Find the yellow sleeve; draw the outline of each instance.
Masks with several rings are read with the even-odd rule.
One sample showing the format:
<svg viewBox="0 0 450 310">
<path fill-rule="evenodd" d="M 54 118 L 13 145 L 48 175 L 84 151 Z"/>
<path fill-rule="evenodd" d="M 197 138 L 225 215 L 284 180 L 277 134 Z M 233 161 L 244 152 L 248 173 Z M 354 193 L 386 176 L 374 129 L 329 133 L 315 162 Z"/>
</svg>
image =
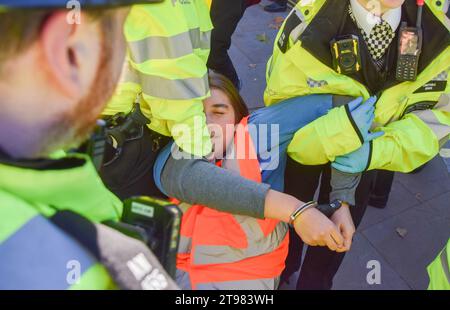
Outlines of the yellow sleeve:
<svg viewBox="0 0 450 310">
<path fill-rule="evenodd" d="M 120 80 L 116 88 L 114 93 L 102 113 L 102 115 L 109 116 L 114 115 L 121 112 L 126 113 L 130 112 L 133 107 L 133 105 L 136 101 L 137 97 L 142 91 L 142 87 L 139 82 L 139 78 L 135 71 L 131 69 L 131 65 L 128 56 L 124 63 L 121 75 Z M 149 115 L 145 113 L 147 111 L 143 111 L 146 116 L 149 117 Z"/>
<path fill-rule="evenodd" d="M 369 169 L 379 169 L 403 172 L 410 172 L 424 164 L 438 154 L 440 147 L 448 140 L 450 132 L 450 112 L 435 110 L 426 110 L 407 114 L 403 119 L 391 123 L 384 127 L 376 128 L 385 132 L 385 135 L 372 141 L 372 154 Z"/>
<path fill-rule="evenodd" d="M 154 130 L 173 137 L 176 144 L 186 152 L 201 157 L 210 153 L 212 148 L 210 136 L 206 123 L 206 117 L 203 108 L 203 99 L 175 100 L 171 100 L 148 98 L 144 93 L 144 99 L 149 102 L 152 115 L 152 121 L 149 127 Z M 166 132 L 160 132 L 162 128 Z"/>
<path fill-rule="evenodd" d="M 295 134 L 293 139 L 288 147 L 288 154 L 291 158 L 304 165 L 317 165 L 324 164 L 330 161 L 334 161 L 336 156 L 343 155 L 354 151 L 360 147 L 363 142 L 358 130 L 352 122 L 350 113 L 347 109 L 346 105 L 330 110 L 328 114 L 319 118 L 301 129 Z"/>
</svg>

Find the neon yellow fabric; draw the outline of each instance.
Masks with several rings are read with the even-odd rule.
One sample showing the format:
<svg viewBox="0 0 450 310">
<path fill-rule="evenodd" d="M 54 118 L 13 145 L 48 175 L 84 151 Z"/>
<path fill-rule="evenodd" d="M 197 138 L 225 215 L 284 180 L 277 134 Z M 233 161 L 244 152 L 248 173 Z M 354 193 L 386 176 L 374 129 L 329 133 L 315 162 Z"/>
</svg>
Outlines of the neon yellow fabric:
<svg viewBox="0 0 450 310">
<path fill-rule="evenodd" d="M 408 113 L 404 117 L 400 118 L 407 107 L 422 101 L 438 101 L 442 93 L 450 94 L 450 46 L 440 56 L 436 59 L 420 74 L 415 82 L 405 82 L 386 90 L 378 100 L 375 113 L 375 121 L 377 129 L 385 131 L 385 135 L 373 141 L 372 157 L 369 169 L 380 169 L 404 172 L 409 172 L 424 164 L 438 154 L 442 142 L 429 125 L 412 113 Z M 430 92 L 413 94 L 415 90 L 431 80 L 442 72 L 443 68 L 447 68 L 447 86 L 444 92 Z M 450 126 L 450 109 L 446 107 L 447 111 L 436 108 L 432 110 L 438 121 L 443 125 Z"/>
<path fill-rule="evenodd" d="M 439 151 L 440 139 L 427 124 L 415 115 L 409 114 L 400 119 L 407 107 L 422 101 L 437 101 L 442 93 L 450 93 L 449 73 L 447 79 L 447 87 L 445 91 L 414 94 L 414 91 L 434 78 L 444 71 L 450 72 L 450 47 L 448 47 L 420 74 L 415 82 L 404 82 L 384 91 L 377 103 L 375 113 L 375 121 L 377 125 L 373 130 L 386 130 L 386 135 L 374 141 L 371 163 L 369 169 L 383 169 L 406 172 L 415 169 L 435 156 Z M 266 72 L 267 86 L 264 95 L 266 105 L 276 104 L 282 100 L 296 96 L 314 94 L 332 94 L 368 98 L 369 94 L 366 88 L 360 83 L 347 76 L 339 74 L 322 63 L 302 47 L 301 41 L 293 39 L 290 35 L 286 54 L 280 50 L 277 43 L 282 33 L 283 25 L 275 41 L 274 52 L 268 63 Z M 336 155 L 342 150 L 340 145 L 334 146 L 337 141 L 346 140 L 346 137 L 335 137 L 333 141 L 325 139 L 323 133 L 314 128 L 317 121 L 301 129 L 289 146 L 288 150 L 291 157 L 303 164 L 313 165 L 322 164 L 332 159 L 332 154 Z M 294 31 L 300 32 L 309 24 L 326 1 L 303 1 L 298 3 L 291 14 L 297 14 L 303 21 L 301 26 Z M 436 0 L 430 0 L 425 3 L 446 28 L 450 30 L 448 19 L 443 11 L 442 6 L 438 6 Z M 444 125 L 448 125 L 450 120 L 450 113 L 440 110 L 432 110 L 438 120 Z M 308 79 L 325 83 L 320 87 L 309 87 Z M 337 126 L 344 120 L 336 118 L 336 123 L 328 126 Z M 349 145 L 345 153 L 353 151 L 353 145 Z M 328 149 L 324 149 L 323 145 L 327 145 Z"/>
<path fill-rule="evenodd" d="M 133 6 L 125 24 L 124 32 L 127 40 L 129 49 L 127 62 L 124 66 L 121 82 L 103 114 L 108 115 L 130 111 L 137 95 L 142 92 L 141 110 L 151 120 L 150 129 L 174 138 L 175 142 L 185 151 L 200 156 L 208 155 L 212 149 L 209 133 L 206 126 L 206 118 L 203 111 L 203 100 L 210 96 L 206 64 L 210 49 L 210 36 L 212 25 L 209 15 L 209 9 L 205 0 L 192 0 L 188 2 L 176 1 L 167 1 L 158 4 Z"/>
<path fill-rule="evenodd" d="M 348 150 L 354 151 L 362 145 L 358 135 L 347 116 L 344 106 L 330 110 L 326 116 L 324 116 L 309 124 L 295 134 L 288 148 L 288 153 L 290 157 L 299 162 L 307 164 L 311 162 L 318 162 L 325 163 L 334 160 L 336 156 L 343 155 L 349 152 Z M 307 146 L 306 150 L 300 149 Z"/>
<path fill-rule="evenodd" d="M 40 170 L 30 169 L 0 163 L 0 244 L 11 236 L 34 217 L 40 214 L 49 217 L 59 210 L 71 210 L 94 222 L 101 222 L 107 220 L 119 220 L 122 212 L 122 205 L 119 199 L 105 188 L 89 158 L 83 155 L 73 155 L 59 160 L 73 160 L 77 164 L 65 169 Z M 114 284 L 111 278 L 103 267 L 98 263 L 82 274 L 79 284 L 75 285 L 72 289 L 107 289 L 114 288 Z"/>
<path fill-rule="evenodd" d="M 450 266 L 450 238 L 447 246 L 443 250 L 437 257 L 427 268 L 430 280 L 428 290 L 450 290 L 450 274 L 449 270 Z"/>
<path fill-rule="evenodd" d="M 72 290 L 99 290 L 97 289 L 112 290 L 117 289 L 117 287 L 103 265 L 97 263 L 84 272 L 81 277 L 79 282 L 73 285 L 68 289 Z"/>
</svg>

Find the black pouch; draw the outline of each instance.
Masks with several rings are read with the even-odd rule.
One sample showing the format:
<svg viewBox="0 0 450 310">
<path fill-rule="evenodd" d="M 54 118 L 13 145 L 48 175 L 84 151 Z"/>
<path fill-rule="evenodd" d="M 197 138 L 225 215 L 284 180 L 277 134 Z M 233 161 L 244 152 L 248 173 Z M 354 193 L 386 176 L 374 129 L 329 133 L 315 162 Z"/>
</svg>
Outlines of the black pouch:
<svg viewBox="0 0 450 310">
<path fill-rule="evenodd" d="M 166 198 L 164 194 L 158 189 L 154 181 L 153 174 L 153 167 L 160 150 L 170 142 L 171 138 L 160 134 L 149 129 L 147 125 L 139 124 L 135 124 L 133 130 L 134 134 L 129 139 L 125 133 L 120 146 L 114 145 L 116 141 L 109 138 L 106 143 L 104 164 L 101 168 L 99 173 L 106 186 L 116 195 L 123 200 L 135 196 L 149 196 L 162 198 Z"/>
</svg>

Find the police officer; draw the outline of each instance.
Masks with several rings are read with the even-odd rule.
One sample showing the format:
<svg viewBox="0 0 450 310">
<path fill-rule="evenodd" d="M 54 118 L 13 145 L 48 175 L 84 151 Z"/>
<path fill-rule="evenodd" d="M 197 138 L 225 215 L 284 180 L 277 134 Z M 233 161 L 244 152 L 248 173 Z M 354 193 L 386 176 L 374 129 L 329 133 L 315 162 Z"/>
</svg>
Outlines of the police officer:
<svg viewBox="0 0 450 310">
<path fill-rule="evenodd" d="M 102 224 L 108 221 L 118 221 L 122 210 L 121 202 L 105 188 L 89 158 L 79 154 L 67 156 L 54 151 L 71 148 L 86 138 L 114 88 L 119 76 L 125 52 L 122 30 L 124 20 L 129 10 L 120 6 L 149 1 L 74 1 L 70 10 L 66 9 L 67 1 L 15 1 L 1 0 L 0 5 L 0 30 L 2 37 L 0 46 L 0 173 L 0 289 L 167 289 L 176 287 L 144 244 Z"/>
<path fill-rule="evenodd" d="M 157 189 L 153 180 L 153 164 L 158 151 L 173 137 L 178 146 L 188 153 L 200 158 L 211 152 L 210 136 L 206 127 L 206 118 L 203 112 L 203 100 L 209 96 L 209 89 L 206 65 L 210 50 L 210 41 L 212 26 L 209 14 L 209 8 L 205 0 L 167 1 L 155 4 L 133 6 L 126 20 L 124 30 L 128 48 L 128 54 L 117 90 L 102 114 L 109 120 L 116 118 L 120 115 L 129 113 L 138 98 L 142 121 L 133 122 L 130 128 L 110 132 L 105 164 L 101 170 L 101 176 L 108 188 L 123 199 L 134 195 L 163 196 Z M 133 130 L 139 133 L 133 135 Z"/>
<path fill-rule="evenodd" d="M 289 222 L 292 214 L 305 204 L 295 198 L 272 189 L 269 184 L 257 183 L 214 165 L 204 158 L 211 152 L 211 140 L 203 108 L 203 99 L 210 96 L 206 64 L 209 53 L 209 41 L 211 26 L 206 0 L 174 1 L 147 6 L 139 5 L 133 7 L 125 23 L 125 36 L 127 40 L 129 56 L 124 66 L 120 83 L 112 99 L 103 113 L 107 122 L 107 135 L 110 146 L 100 173 L 103 180 L 110 190 L 122 199 L 140 195 L 165 197 L 155 184 L 154 170 L 155 158 L 171 136 L 181 152 L 175 152 L 178 158 L 171 156 L 163 167 L 160 180 L 162 189 L 168 196 L 190 204 L 200 204 L 224 212 L 249 216 L 262 219 L 266 218 Z M 296 231 L 307 244 L 324 246 L 334 242 L 329 237 L 337 230 L 336 225 L 314 208 L 301 214 L 294 224 Z M 339 248 L 344 249 L 342 238 L 336 238 Z M 234 195 L 239 191 L 239 199 Z"/>
<path fill-rule="evenodd" d="M 338 119 L 324 127 L 318 120 L 299 131 L 288 149 L 292 159 L 286 170 L 286 191 L 305 200 L 312 197 L 320 181 L 320 201 L 327 201 L 329 192 L 329 162 L 334 162 L 332 166 L 344 172 L 365 171 L 356 195 L 356 206 L 352 208 L 353 218 L 356 225 L 361 221 L 370 195 L 375 169 L 409 172 L 424 164 L 438 154 L 439 149 L 448 139 L 450 132 L 449 83 L 450 41 L 449 1 L 380 0 L 376 1 L 350 0 L 346 1 L 301 1 L 288 16 L 275 41 L 274 52 L 268 64 L 265 104 L 274 104 L 283 99 L 303 94 L 322 93 L 333 94 L 337 105 L 346 100 L 346 96 L 378 96 L 373 130 L 385 132 L 383 136 L 368 143 L 361 139 L 361 144 L 357 146 L 348 144 L 346 136 L 328 136 L 321 128 L 332 130 L 345 123 Z M 332 253 L 320 248 L 309 248 L 306 253 L 297 288 L 302 289 L 331 289 L 332 280 L 339 267 L 344 255 Z M 346 64 L 332 59 L 341 60 L 336 43 L 345 39 L 350 43 L 353 60 L 347 63 L 349 71 L 343 71 Z M 399 33 L 404 26 L 415 27 L 422 33 L 422 46 L 418 35 L 401 43 Z M 320 156 L 316 150 L 331 154 L 337 148 L 346 148 L 347 155 L 340 157 Z M 291 257 L 288 262 L 287 275 L 299 268 L 299 257 Z M 299 242 L 291 242 L 295 249 L 290 252 L 300 254 L 302 248 Z M 411 57 L 400 58 L 399 50 L 406 51 L 411 49 Z M 407 59 L 413 63 L 401 66 L 400 59 Z M 417 71 L 410 71 L 418 57 Z M 405 31 L 403 38 L 411 37 L 411 32 Z M 407 81 L 401 76 L 407 72 Z M 347 137 L 356 133 L 349 131 Z"/>
</svg>

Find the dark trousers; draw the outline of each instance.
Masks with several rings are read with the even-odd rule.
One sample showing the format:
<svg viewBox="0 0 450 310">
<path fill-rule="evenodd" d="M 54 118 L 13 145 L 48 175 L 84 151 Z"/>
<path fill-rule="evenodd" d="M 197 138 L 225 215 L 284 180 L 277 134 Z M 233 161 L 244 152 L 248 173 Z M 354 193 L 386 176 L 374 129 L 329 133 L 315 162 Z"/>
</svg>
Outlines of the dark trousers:
<svg viewBox="0 0 450 310">
<path fill-rule="evenodd" d="M 371 194 L 370 201 L 370 205 L 378 208 L 382 208 L 386 207 L 390 194 L 394 178 L 395 173 L 391 171 L 384 170 L 380 170 L 376 172 L 376 178 L 373 190 Z"/>
<path fill-rule="evenodd" d="M 317 188 L 320 184 L 319 203 L 329 203 L 330 183 L 331 172 L 329 164 L 321 166 L 305 166 L 297 163 L 289 158 L 287 164 L 285 178 L 285 192 L 294 196 L 304 201 L 309 201 L 313 199 Z M 300 273 L 299 279 L 296 286 L 298 290 L 329 290 L 332 286 L 332 281 L 341 264 L 346 253 L 338 253 L 331 251 L 326 247 L 308 247 L 306 252 L 304 261 Z M 361 221 L 367 207 L 370 194 L 374 179 L 375 173 L 371 171 L 364 173 L 360 183 L 356 192 L 356 206 L 351 207 L 351 214 L 356 228 Z M 286 268 L 283 274 L 282 278 L 286 278 L 290 275 L 298 270 L 300 266 L 304 243 L 295 232 L 291 231 L 290 237 L 289 254 L 286 260 Z"/>
<path fill-rule="evenodd" d="M 239 79 L 236 71 L 228 52 L 231 45 L 231 38 L 236 28 L 246 9 L 246 0 L 213 0 L 211 8 L 211 17 L 214 28 L 211 35 L 211 50 L 207 65 L 209 69 L 211 69 L 225 76 L 237 87 L 239 87 Z"/>
</svg>

